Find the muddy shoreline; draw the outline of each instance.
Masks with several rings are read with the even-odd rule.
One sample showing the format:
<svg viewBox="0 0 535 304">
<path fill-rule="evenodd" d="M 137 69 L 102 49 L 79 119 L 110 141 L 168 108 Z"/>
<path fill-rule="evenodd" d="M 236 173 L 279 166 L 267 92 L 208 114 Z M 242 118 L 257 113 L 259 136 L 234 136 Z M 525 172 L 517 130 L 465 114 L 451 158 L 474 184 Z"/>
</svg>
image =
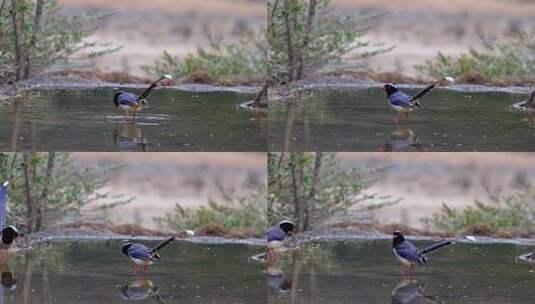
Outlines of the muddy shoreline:
<svg viewBox="0 0 535 304">
<path fill-rule="evenodd" d="M 392 240 L 392 235 L 376 231 L 357 230 L 345 229 L 322 229 L 320 230 L 308 231 L 299 235 L 295 238 L 298 243 L 314 241 L 342 241 L 365 240 Z M 424 241 L 442 239 L 451 239 L 458 243 L 475 244 L 509 244 L 527 246 L 535 246 L 535 239 L 531 238 L 512 238 L 508 239 L 485 236 L 473 236 L 476 241 L 467 239 L 466 236 L 444 237 L 421 235 L 410 235 L 404 235 L 408 240 Z"/>
<path fill-rule="evenodd" d="M 381 88 L 385 83 L 369 79 L 333 79 L 328 78 L 319 80 L 305 80 L 296 82 L 286 86 L 273 87 L 273 92 L 270 92 L 270 100 L 277 99 L 277 94 L 281 97 L 286 97 L 296 92 L 316 90 L 337 90 L 339 91 L 364 90 L 372 88 Z M 473 84 L 455 84 L 448 86 L 440 86 L 436 89 L 449 90 L 460 92 L 471 92 L 475 93 L 492 92 L 499 92 L 517 94 L 527 94 L 532 91 L 532 88 L 525 86 L 497 86 Z M 420 89 L 425 87 L 425 84 L 415 83 L 401 83 L 396 86 L 405 89 Z"/>
<path fill-rule="evenodd" d="M 141 89 L 146 88 L 147 84 L 143 83 L 116 83 L 97 80 L 90 80 L 79 77 L 49 77 L 45 78 L 35 78 L 24 81 L 11 84 L 0 85 L 0 102 L 14 98 L 21 97 L 24 92 L 37 89 L 42 90 L 54 89 L 58 90 L 65 89 L 112 89 L 116 88 L 137 89 Z M 198 93 L 221 92 L 231 92 L 241 94 L 257 94 L 262 88 L 255 86 L 225 86 L 205 84 L 179 84 L 175 85 L 162 87 L 168 89 L 180 91 Z"/>
<path fill-rule="evenodd" d="M 140 235 L 124 235 L 106 232 L 102 232 L 85 229 L 54 229 L 27 235 L 16 242 L 18 250 L 27 250 L 32 249 L 35 245 L 48 242 L 61 241 L 121 241 L 125 240 L 148 241 L 158 241 L 163 240 L 167 237 L 162 236 Z M 193 236 L 181 238 L 177 237 L 177 241 L 211 245 L 234 244 L 241 244 L 253 246 L 265 246 L 267 243 L 265 239 L 253 238 L 242 239 L 229 237 L 213 236 Z"/>
</svg>

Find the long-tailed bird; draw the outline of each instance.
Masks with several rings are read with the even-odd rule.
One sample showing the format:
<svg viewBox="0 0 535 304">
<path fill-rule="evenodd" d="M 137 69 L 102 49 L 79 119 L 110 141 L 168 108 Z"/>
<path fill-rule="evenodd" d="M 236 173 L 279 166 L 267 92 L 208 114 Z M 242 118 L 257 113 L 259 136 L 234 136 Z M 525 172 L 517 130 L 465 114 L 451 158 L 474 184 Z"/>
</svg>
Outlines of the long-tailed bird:
<svg viewBox="0 0 535 304">
<path fill-rule="evenodd" d="M 273 227 L 267 230 L 267 235 L 268 247 L 280 247 L 287 236 L 291 236 L 295 230 L 295 226 L 290 220 L 284 220 L 279 223 L 278 227 Z"/>
<path fill-rule="evenodd" d="M 420 99 L 433 89 L 442 81 L 446 81 L 453 82 L 453 78 L 449 77 L 444 78 L 439 80 L 432 83 L 417 93 L 415 95 L 411 96 L 399 90 L 396 85 L 392 83 L 388 83 L 383 86 L 383 90 L 386 92 L 388 101 L 390 105 L 394 110 L 398 112 L 397 116 L 402 115 L 407 122 L 410 118 L 410 114 L 414 109 L 416 107 L 422 107 L 418 100 Z"/>
<path fill-rule="evenodd" d="M 510 109 L 514 112 L 516 112 L 529 115 L 528 116 L 529 121 L 531 124 L 535 124 L 535 90 L 530 93 L 529 99 L 525 100 L 511 105 Z"/>
<path fill-rule="evenodd" d="M 114 96 L 113 101 L 116 107 L 117 108 L 123 110 L 125 114 L 125 119 L 129 119 L 129 114 L 131 111 L 133 115 L 133 119 L 135 119 L 138 112 L 141 111 L 144 105 L 147 104 L 147 99 L 150 94 L 155 90 L 159 83 L 165 79 L 172 79 L 172 75 L 164 75 L 154 82 L 148 87 L 139 95 L 127 92 L 121 91 L 117 92 Z"/>
<path fill-rule="evenodd" d="M 393 252 L 398 261 L 403 265 L 412 268 L 416 265 L 422 266 L 426 266 L 428 264 L 426 259 L 425 254 L 432 252 L 445 246 L 453 244 L 453 242 L 448 240 L 441 241 L 433 244 L 422 249 L 418 248 L 410 242 L 406 240 L 403 235 L 400 231 L 394 231 L 393 236 Z"/>
<path fill-rule="evenodd" d="M 150 248 L 142 244 L 136 243 L 125 243 L 122 248 L 122 253 L 126 255 L 134 262 L 136 266 L 143 266 L 145 274 L 147 272 L 148 266 L 154 263 L 159 261 L 161 257 L 159 251 L 176 239 L 173 235 L 161 243 L 154 247 Z M 137 270 L 135 267 L 133 272 L 137 274 Z"/>
</svg>

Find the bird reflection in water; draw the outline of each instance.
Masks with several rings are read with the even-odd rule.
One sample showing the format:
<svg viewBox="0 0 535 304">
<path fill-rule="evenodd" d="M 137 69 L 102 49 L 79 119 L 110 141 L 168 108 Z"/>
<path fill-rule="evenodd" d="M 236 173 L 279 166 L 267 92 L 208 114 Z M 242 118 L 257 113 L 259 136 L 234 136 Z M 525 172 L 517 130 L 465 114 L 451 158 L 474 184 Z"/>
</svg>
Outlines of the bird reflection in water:
<svg viewBox="0 0 535 304">
<path fill-rule="evenodd" d="M 154 285 L 153 281 L 146 278 L 138 278 L 131 282 L 121 287 L 120 291 L 122 298 L 128 301 L 136 301 L 148 299 L 152 299 L 157 303 L 166 303 L 159 294 L 159 290 L 157 286 Z"/>
<path fill-rule="evenodd" d="M 405 126 L 397 126 L 388 136 L 383 147 L 382 151 L 390 152 L 397 151 L 405 151 L 410 150 L 423 151 L 422 145 L 420 144 L 419 139 L 409 127 Z"/>
<path fill-rule="evenodd" d="M 402 277 L 400 281 L 396 286 L 392 292 L 391 297 L 391 303 L 394 304 L 421 303 L 446 303 L 443 301 L 434 296 L 428 295 L 425 292 L 426 280 L 424 279 L 418 280 L 412 277 Z"/>
<path fill-rule="evenodd" d="M 114 128 L 113 133 L 113 139 L 117 147 L 122 150 L 140 150 L 144 152 L 146 151 L 149 144 L 147 140 L 144 136 L 141 127 L 134 123 L 124 123 L 119 126 Z"/>
<path fill-rule="evenodd" d="M 267 285 L 274 290 L 279 294 L 287 294 L 291 290 L 292 284 L 291 282 L 281 268 L 275 267 L 268 267 L 268 272 Z"/>
</svg>

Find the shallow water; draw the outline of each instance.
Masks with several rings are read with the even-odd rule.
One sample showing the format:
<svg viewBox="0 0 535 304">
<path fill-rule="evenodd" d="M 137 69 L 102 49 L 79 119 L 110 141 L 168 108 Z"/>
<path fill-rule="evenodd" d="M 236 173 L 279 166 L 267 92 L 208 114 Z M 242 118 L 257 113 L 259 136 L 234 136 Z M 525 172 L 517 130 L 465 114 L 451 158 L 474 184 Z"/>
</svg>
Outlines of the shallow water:
<svg viewBox="0 0 535 304">
<path fill-rule="evenodd" d="M 239 103 L 252 99 L 252 95 L 223 92 L 197 93 L 163 89 L 155 92 L 149 99 L 149 106 L 140 113 L 136 122 L 123 120 L 123 112 L 116 109 L 112 101 L 113 92 L 109 89 L 79 90 L 51 90 L 30 92 L 22 99 L 0 106 L 0 150 L 31 149 L 45 151 L 55 150 L 64 151 L 266 151 L 266 116 L 238 109 Z"/>
<path fill-rule="evenodd" d="M 22 252 L 14 256 L 8 266 L 4 265 L 2 271 L 3 303 L 40 303 L 168 303 L 265 303 L 266 297 L 265 274 L 265 265 L 248 262 L 248 257 L 263 250 L 261 247 L 242 245 L 212 245 L 175 242 L 162 250 L 162 259 L 159 264 L 151 266 L 147 276 L 133 274 L 133 263 L 121 253 L 121 241 L 96 242 L 56 242 L 27 253 Z M 8 278 L 15 276 L 17 286 L 13 287 L 13 280 Z"/>
<path fill-rule="evenodd" d="M 270 150 L 328 151 L 535 151 L 535 129 L 526 116 L 513 113 L 508 109 L 510 105 L 526 98 L 526 96 L 503 93 L 471 93 L 440 89 L 432 92 L 422 100 L 423 108 L 414 111 L 410 123 L 394 122 L 395 113 L 390 107 L 382 90 L 375 88 L 364 90 L 328 90 L 305 92 L 300 96 L 290 100 L 288 105 L 276 102 L 270 102 L 268 146 Z M 406 92 L 413 93 L 417 91 L 407 89 Z"/>
<path fill-rule="evenodd" d="M 407 271 L 403 274 L 392 253 L 391 240 L 373 241 L 325 242 L 316 242 L 305 246 L 298 250 L 282 255 L 278 263 L 267 271 L 272 274 L 268 277 L 268 303 L 504 303 L 532 303 L 535 298 L 535 273 L 530 265 L 515 262 L 515 256 L 532 250 L 525 247 L 500 244 L 456 244 L 427 255 L 429 260 L 429 266 L 419 268 L 412 272 Z M 413 242 L 418 246 L 424 247 L 430 242 Z"/>
</svg>

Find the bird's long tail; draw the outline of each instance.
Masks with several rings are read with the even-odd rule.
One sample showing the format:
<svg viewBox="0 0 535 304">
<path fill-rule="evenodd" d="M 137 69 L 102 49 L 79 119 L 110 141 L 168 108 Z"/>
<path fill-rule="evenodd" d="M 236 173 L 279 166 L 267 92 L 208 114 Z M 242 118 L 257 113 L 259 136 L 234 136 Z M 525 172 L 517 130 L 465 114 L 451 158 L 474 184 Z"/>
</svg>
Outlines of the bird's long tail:
<svg viewBox="0 0 535 304">
<path fill-rule="evenodd" d="M 8 192 L 8 184 L 10 184 L 6 181 L 5 180 L 0 187 L 0 228 L 2 228 L 6 227 L 7 206 Z"/>
<path fill-rule="evenodd" d="M 421 250 L 420 254 L 425 254 L 439 249 L 445 246 L 453 244 L 453 242 L 448 240 L 444 240 L 433 244 L 424 248 L 425 249 Z"/>
<path fill-rule="evenodd" d="M 169 75 L 164 75 L 162 76 L 154 82 L 148 87 L 138 96 L 138 100 L 145 100 L 154 90 L 158 85 L 158 83 L 165 79 L 171 79 L 173 78 Z"/>
<path fill-rule="evenodd" d="M 175 240 L 175 237 L 173 236 L 171 236 L 164 241 L 158 245 L 154 247 L 151 249 L 151 253 L 152 253 L 156 252 L 160 250 L 166 246 L 170 243 Z"/>
<path fill-rule="evenodd" d="M 434 82 L 427 86 L 423 89 L 411 97 L 410 101 L 414 101 L 423 97 L 424 96 L 433 89 L 440 83 L 444 81 L 452 81 L 452 78 L 450 77 L 446 77 Z"/>
</svg>

